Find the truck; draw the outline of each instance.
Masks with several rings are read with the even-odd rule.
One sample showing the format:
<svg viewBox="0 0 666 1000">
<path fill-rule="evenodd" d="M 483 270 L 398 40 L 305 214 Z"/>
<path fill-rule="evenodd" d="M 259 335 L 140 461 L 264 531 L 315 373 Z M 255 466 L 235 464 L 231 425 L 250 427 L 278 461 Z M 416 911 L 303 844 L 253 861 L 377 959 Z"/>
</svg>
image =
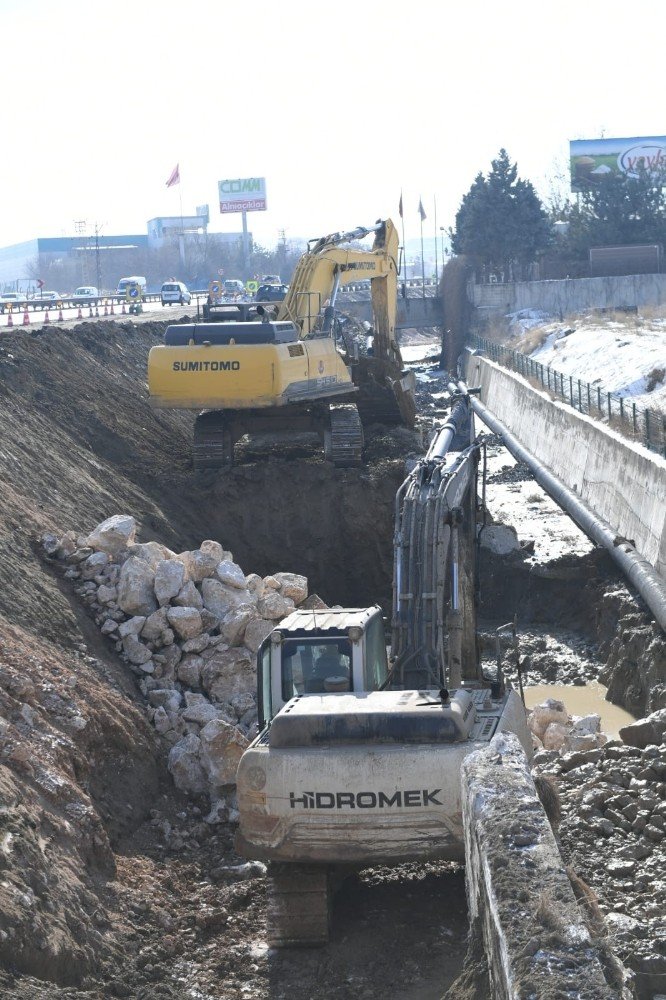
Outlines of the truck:
<svg viewBox="0 0 666 1000">
<path fill-rule="evenodd" d="M 451 414 L 396 495 L 391 651 L 388 656 L 380 607 L 296 611 L 274 628 L 256 655 L 259 732 L 238 763 L 237 784 L 240 820 L 235 846 L 242 855 L 269 863 L 268 941 L 271 946 L 318 945 L 327 942 L 333 883 L 352 869 L 419 860 L 464 860 L 460 773 L 463 758 L 502 731 L 515 732 L 529 757 L 533 752 L 523 701 L 503 678 L 499 664 L 488 677 L 479 660 L 476 627 L 477 476 L 480 446 L 474 439 L 469 397 L 457 399 Z M 462 439 L 469 442 L 456 453 L 451 446 Z"/>
<path fill-rule="evenodd" d="M 119 296 L 125 297 L 127 290 L 132 286 L 138 286 L 143 297 L 146 293 L 147 285 L 147 281 L 145 276 L 130 276 L 119 279 L 116 295 Z"/>
<path fill-rule="evenodd" d="M 256 303 L 211 302 L 205 307 L 204 322 L 166 327 L 164 344 L 152 347 L 148 360 L 149 401 L 153 407 L 200 410 L 195 422 L 193 456 L 196 469 L 215 469 L 233 464 L 235 442 L 249 432 L 313 431 L 320 435 L 327 459 L 340 467 L 362 464 L 363 422 L 401 423 L 412 427 L 415 419 L 415 376 L 404 368 L 396 336 L 398 234 L 390 219 L 371 226 L 312 240 L 306 253 L 301 257 L 283 301 L 269 307 Z M 371 283 L 374 323 L 373 351 L 364 357 L 342 338 L 336 318 L 336 299 L 340 286 L 367 276 Z M 354 244 L 369 235 L 374 239 L 370 251 Z"/>
</svg>

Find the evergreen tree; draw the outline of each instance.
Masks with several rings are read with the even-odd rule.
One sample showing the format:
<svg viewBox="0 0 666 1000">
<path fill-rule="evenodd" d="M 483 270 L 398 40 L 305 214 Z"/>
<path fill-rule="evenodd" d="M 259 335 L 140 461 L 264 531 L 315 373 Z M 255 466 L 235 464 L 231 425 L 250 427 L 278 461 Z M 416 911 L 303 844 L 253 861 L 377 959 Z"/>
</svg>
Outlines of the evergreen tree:
<svg viewBox="0 0 666 1000">
<path fill-rule="evenodd" d="M 474 258 L 491 270 L 509 274 L 514 263 L 525 265 L 533 261 L 539 252 L 545 249 L 551 241 L 551 227 L 546 213 L 531 183 L 518 178 L 517 165 L 510 162 L 507 152 L 501 148 L 498 158 L 492 161 L 491 170 L 486 178 L 479 172 L 456 214 L 455 229 L 449 233 L 454 253 Z"/>
</svg>

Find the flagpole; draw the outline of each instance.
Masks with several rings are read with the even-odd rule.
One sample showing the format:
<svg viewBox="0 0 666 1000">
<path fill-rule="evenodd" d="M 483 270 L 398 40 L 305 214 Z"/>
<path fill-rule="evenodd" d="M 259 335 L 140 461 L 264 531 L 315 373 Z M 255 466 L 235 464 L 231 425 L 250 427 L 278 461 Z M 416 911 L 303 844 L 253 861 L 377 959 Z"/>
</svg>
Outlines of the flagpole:
<svg viewBox="0 0 666 1000">
<path fill-rule="evenodd" d="M 180 173 L 178 186 L 179 192 L 180 215 L 181 225 L 180 248 L 181 265 L 184 270 L 185 268 L 185 244 L 184 221 L 182 203 L 182 183 L 180 179 Z M 182 278 L 186 278 L 185 274 Z"/>
<path fill-rule="evenodd" d="M 433 197 L 434 203 L 434 229 L 435 251 L 436 279 L 436 288 L 439 282 L 438 269 L 438 258 L 437 235 L 437 217 L 436 200 L 436 196 Z"/>
<path fill-rule="evenodd" d="M 402 291 L 404 299 L 406 297 L 407 279 L 406 245 L 405 240 L 404 213 L 403 198 L 401 189 L 399 208 L 401 220 L 403 253 L 403 287 Z"/>
<path fill-rule="evenodd" d="M 422 276 L 422 296 L 425 300 L 426 295 L 425 292 L 425 273 L 424 250 L 423 227 L 423 213 L 420 213 L 421 250 Z M 420 200 L 420 204 L 422 207 L 422 203 Z"/>
</svg>

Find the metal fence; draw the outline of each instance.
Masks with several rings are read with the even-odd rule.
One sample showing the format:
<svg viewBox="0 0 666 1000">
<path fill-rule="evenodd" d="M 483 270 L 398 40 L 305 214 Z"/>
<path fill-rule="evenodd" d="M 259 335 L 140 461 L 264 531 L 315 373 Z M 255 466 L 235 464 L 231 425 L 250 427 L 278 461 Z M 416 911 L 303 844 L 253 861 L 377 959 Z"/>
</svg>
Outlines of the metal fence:
<svg viewBox="0 0 666 1000">
<path fill-rule="evenodd" d="M 557 398 L 581 412 L 605 423 L 626 436 L 642 442 L 649 449 L 666 457 L 666 414 L 658 411 L 637 406 L 635 402 L 605 390 L 597 384 L 593 385 L 544 365 L 526 355 L 470 333 L 468 344 L 502 366 L 514 371 L 538 383 Z"/>
</svg>

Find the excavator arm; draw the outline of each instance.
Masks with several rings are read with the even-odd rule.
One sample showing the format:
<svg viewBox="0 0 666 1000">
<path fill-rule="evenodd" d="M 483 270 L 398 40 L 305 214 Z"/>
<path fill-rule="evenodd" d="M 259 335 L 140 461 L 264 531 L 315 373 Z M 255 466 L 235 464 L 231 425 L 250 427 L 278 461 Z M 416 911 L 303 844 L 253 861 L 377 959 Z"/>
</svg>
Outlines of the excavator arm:
<svg viewBox="0 0 666 1000">
<path fill-rule="evenodd" d="M 369 279 L 370 283 L 373 314 L 373 349 L 371 357 L 364 358 L 353 366 L 352 378 L 361 390 L 359 408 L 367 419 L 398 421 L 413 427 L 415 416 L 414 383 L 412 374 L 405 371 L 395 331 L 397 304 L 398 261 L 399 239 L 397 230 L 391 220 L 383 220 L 368 228 L 358 228 L 348 232 L 332 234 L 312 241 L 296 267 L 287 295 L 279 308 L 277 320 L 292 321 L 300 331 L 301 338 L 330 336 L 338 290 L 345 285 Z M 369 251 L 344 245 L 374 234 L 373 246 Z"/>
<path fill-rule="evenodd" d="M 302 338 L 328 332 L 326 325 L 326 309 L 333 306 L 339 287 L 364 280 L 370 280 L 374 320 L 374 351 L 376 356 L 403 366 L 395 334 L 399 240 L 397 230 L 389 219 L 369 228 L 358 228 L 349 232 L 332 234 L 312 241 L 296 267 L 288 292 L 279 309 L 277 320 L 291 321 L 299 327 Z M 374 242 L 371 250 L 354 249 L 341 245 L 366 237 L 374 232 Z"/>
</svg>

